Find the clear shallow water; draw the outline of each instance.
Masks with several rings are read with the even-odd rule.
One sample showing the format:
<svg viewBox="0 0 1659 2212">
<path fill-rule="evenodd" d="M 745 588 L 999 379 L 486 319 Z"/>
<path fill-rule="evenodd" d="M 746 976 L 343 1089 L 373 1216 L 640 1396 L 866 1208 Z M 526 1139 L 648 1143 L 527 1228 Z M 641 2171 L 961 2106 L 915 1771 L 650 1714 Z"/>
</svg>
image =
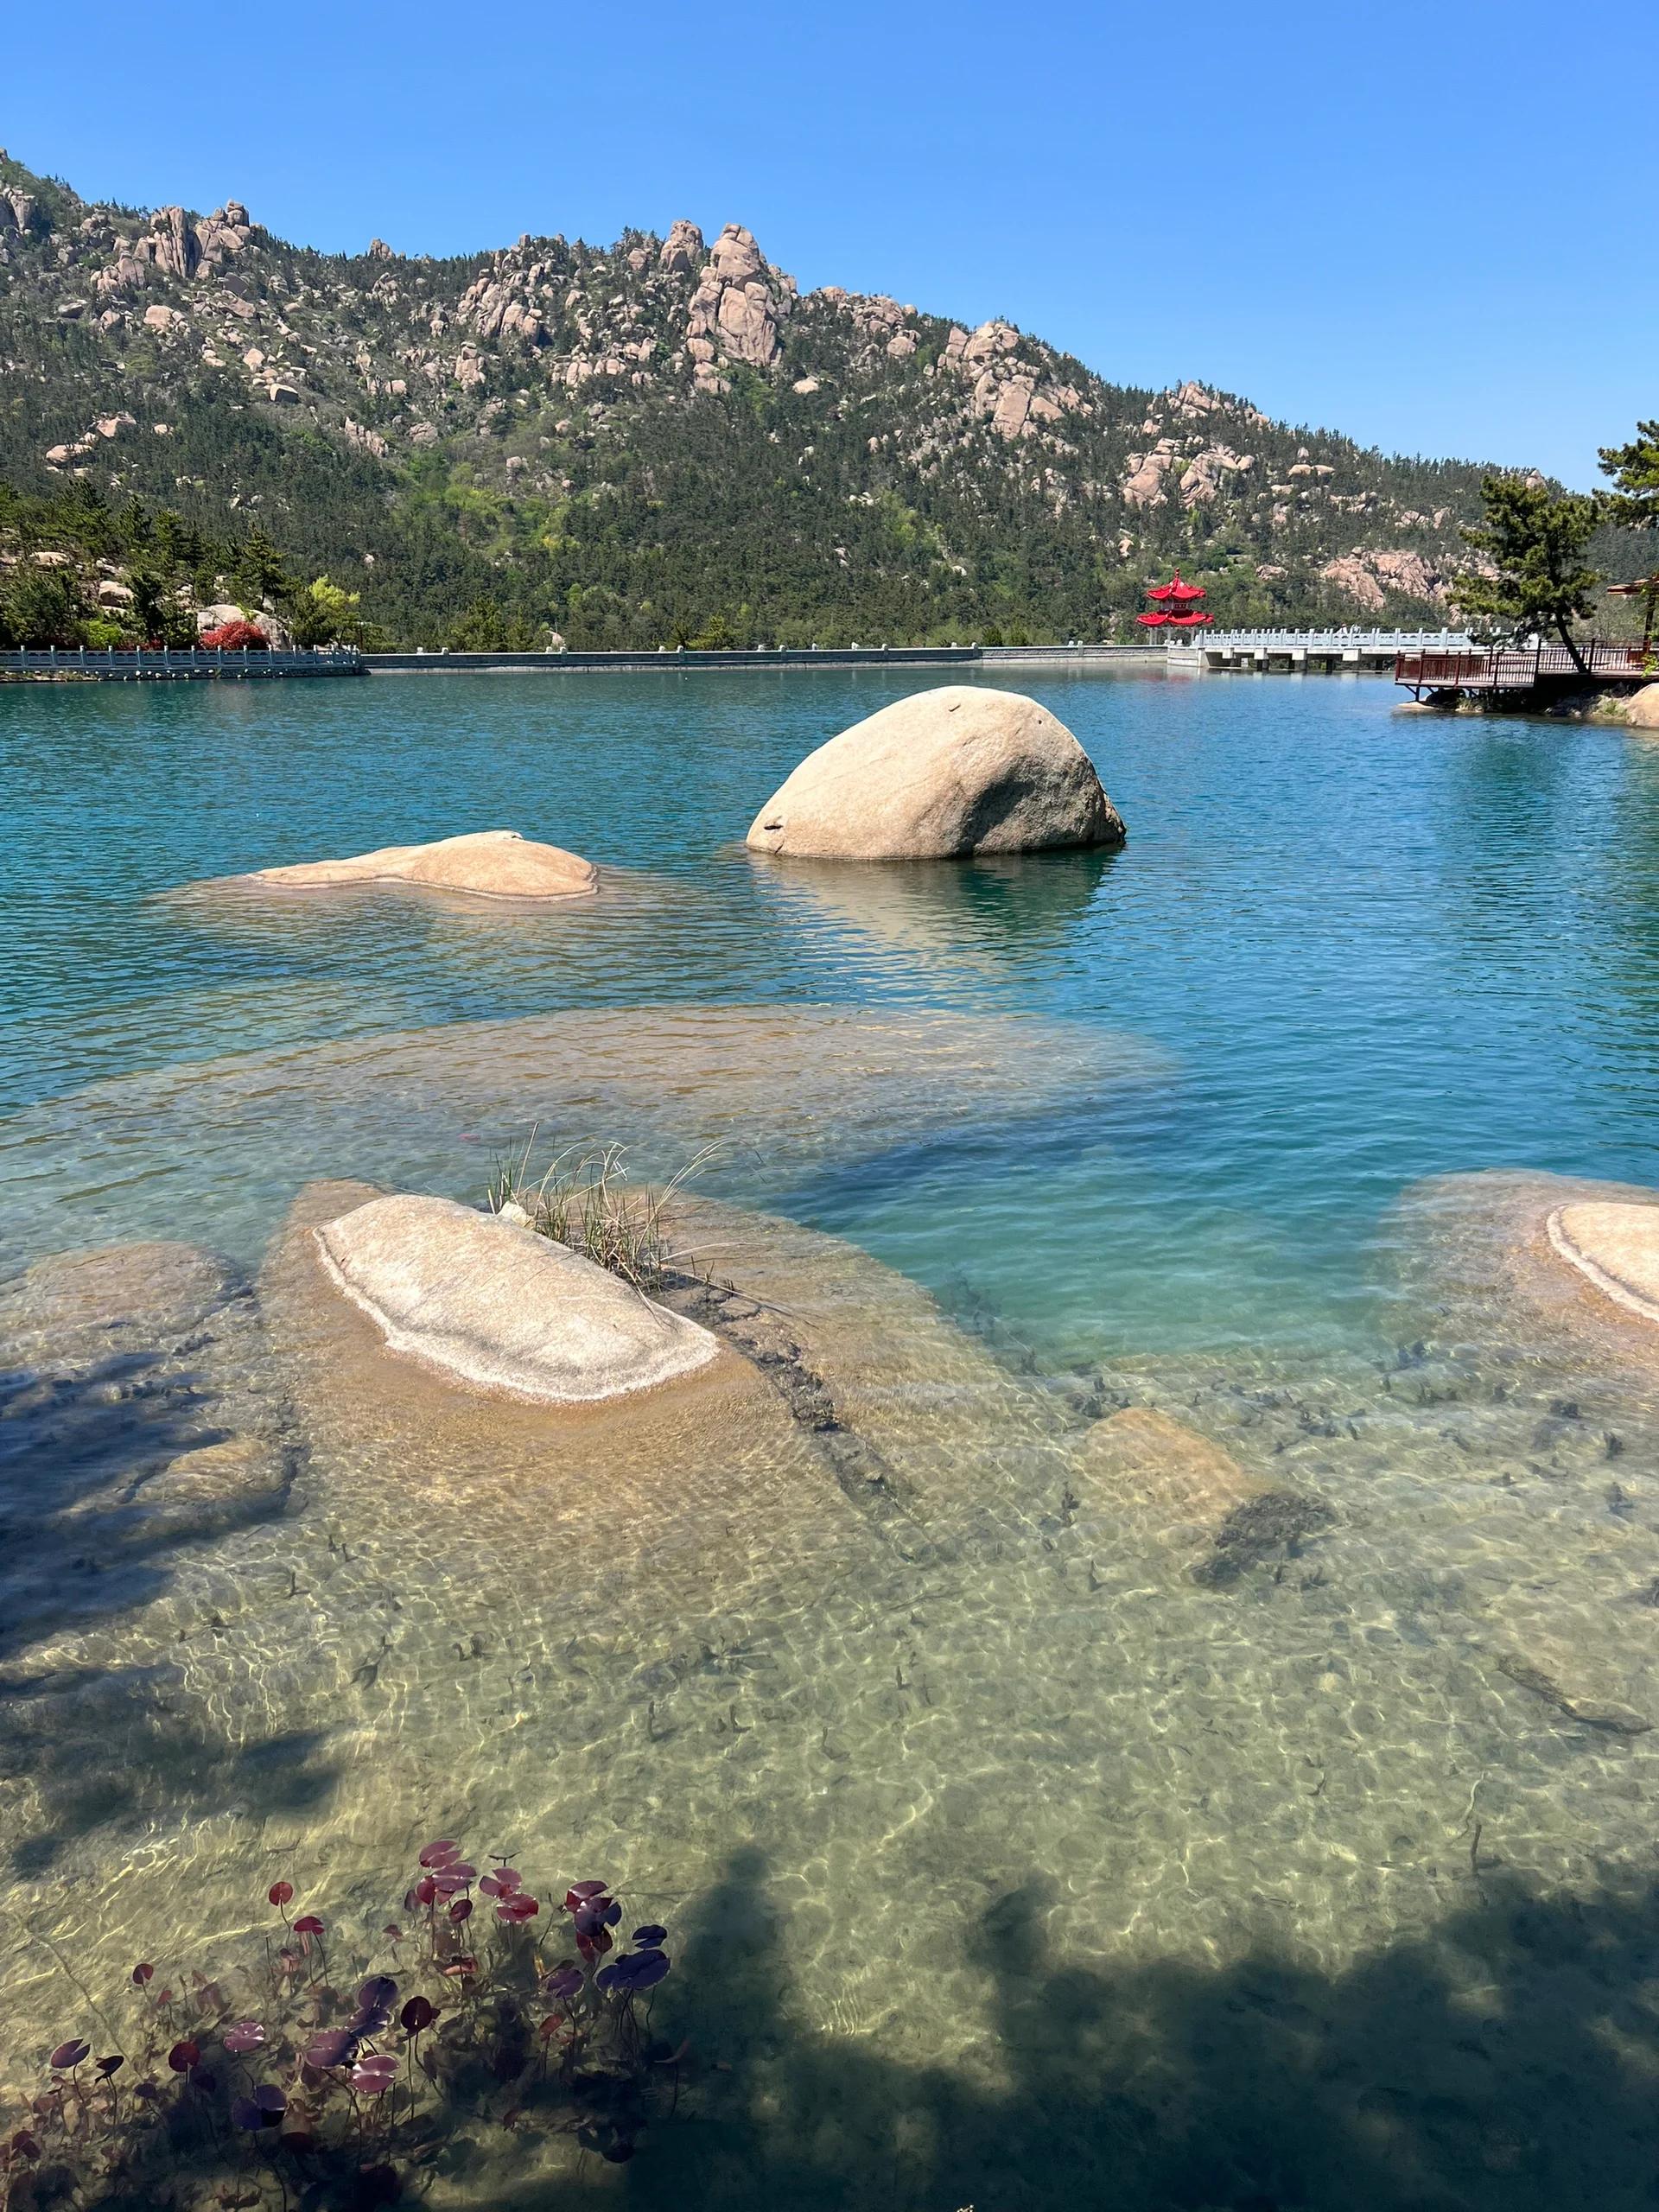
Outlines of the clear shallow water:
<svg viewBox="0 0 1659 2212">
<path fill-rule="evenodd" d="M 910 684 L 867 677 L 467 680 L 197 693 L 0 691 L 5 883 L 0 911 L 0 1225 L 10 1263 L 132 1236 L 189 1237 L 252 1268 L 303 1183 L 340 1174 L 475 1195 L 493 1151 L 534 1118 L 637 1138 L 652 1162 L 726 1134 L 715 1186 L 870 1253 L 892 1275 L 807 1238 L 781 1291 L 912 1503 L 904 1541 L 853 1508 L 795 1432 L 748 1408 L 694 1438 L 560 1447 L 627 1508 L 603 1559 L 576 1578 L 557 1496 L 526 1538 L 516 1501 L 547 1478 L 540 1445 L 375 1394 L 276 1263 L 251 1319 L 155 1331 L 164 1388 L 106 1414 L 20 1401 L 12 1426 L 10 1907 L 110 1960 L 205 1939 L 175 1897 L 181 1868 L 224 1931 L 278 1859 L 355 1903 L 434 1825 L 550 1838 L 696 1923 L 684 2002 L 735 2069 L 629 2173 L 642 2199 L 909 2203 L 1554 2203 L 1649 2201 L 1653 1738 L 1575 1725 L 1502 1670 L 1516 1656 L 1658 1719 L 1656 1408 L 1627 1346 L 1573 1335 L 1509 1281 L 1498 1256 L 1525 1228 L 1478 1182 L 1420 1204 L 1423 1180 L 1505 1167 L 1653 1183 L 1659 1072 L 1659 755 L 1611 732 L 1392 716 L 1376 683 L 1048 678 L 1031 685 L 1090 746 L 1132 834 L 1122 856 L 933 871 L 757 869 L 740 849 L 753 810 L 808 746 Z M 156 895 L 236 868 L 505 823 L 638 874 L 594 905 L 530 918 L 395 898 L 234 909 Z M 1159 1408 L 1334 1513 L 1331 1531 L 1220 1592 L 1192 1583 L 1154 1486 L 1138 1504 L 1090 1477 L 1087 1421 L 1123 1399 Z M 688 1560 L 659 1493 L 744 1500 L 723 1548 Z M 131 1474 L 224 1430 L 246 1450 L 218 1490 Z M 52 1966 L 19 1938 L 28 2014 L 63 2000 Z M 465 1488 L 464 1530 L 430 1485 Z M 67 1569 L 103 1546 L 95 1587 Z"/>
</svg>

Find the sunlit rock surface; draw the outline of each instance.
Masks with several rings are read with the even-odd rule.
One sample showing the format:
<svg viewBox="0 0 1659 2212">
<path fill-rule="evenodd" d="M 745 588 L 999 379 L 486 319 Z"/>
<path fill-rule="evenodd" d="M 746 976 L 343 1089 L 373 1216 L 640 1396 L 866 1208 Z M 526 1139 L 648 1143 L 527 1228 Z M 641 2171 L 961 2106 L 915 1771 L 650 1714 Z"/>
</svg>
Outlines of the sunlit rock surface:
<svg viewBox="0 0 1659 2212">
<path fill-rule="evenodd" d="M 245 877 L 225 879 L 219 888 L 240 885 L 280 890 L 321 890 L 378 884 L 397 884 L 504 899 L 563 899 L 592 894 L 598 887 L 598 871 L 590 861 L 556 847 L 531 840 L 511 830 L 462 834 L 429 843 L 385 848 L 352 857 L 266 868 Z"/>
<path fill-rule="evenodd" d="M 892 702 L 818 747 L 799 764 L 756 817 L 747 838 L 751 849 L 779 856 L 867 861 L 923 860 L 1122 845 L 1126 831 L 1090 759 L 1070 730 L 1034 699 L 982 686 L 953 685 L 931 689 Z"/>
<path fill-rule="evenodd" d="M 719 1346 L 709 1332 L 658 1305 L 595 1262 L 525 1226 L 443 1198 L 402 1193 L 372 1200 L 316 1229 L 316 1242 L 327 1276 L 377 1326 L 390 1350 L 457 1383 L 556 1404 L 586 1404 L 667 1384 L 695 1373 L 715 1358 Z"/>
<path fill-rule="evenodd" d="M 1588 1200 L 1554 1208 L 1548 1216 L 1545 1229 L 1554 1249 L 1614 1303 L 1650 1323 L 1659 1324 L 1659 1192 L 1646 1205 Z"/>
</svg>

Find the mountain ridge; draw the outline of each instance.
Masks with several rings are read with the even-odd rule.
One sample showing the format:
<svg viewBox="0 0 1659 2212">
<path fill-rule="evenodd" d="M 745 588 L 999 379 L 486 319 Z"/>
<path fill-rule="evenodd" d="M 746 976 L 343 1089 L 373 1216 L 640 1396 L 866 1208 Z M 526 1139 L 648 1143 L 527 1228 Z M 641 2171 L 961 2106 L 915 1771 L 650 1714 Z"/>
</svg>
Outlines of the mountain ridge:
<svg viewBox="0 0 1659 2212">
<path fill-rule="evenodd" d="M 93 203 L 0 155 L 0 480 L 35 496 L 78 480 L 109 499 L 161 502 L 200 528 L 233 534 L 256 521 L 296 567 L 359 594 L 364 615 L 396 643 L 512 642 L 645 646 L 691 640 L 810 644 L 1127 635 L 1147 583 L 1177 563 L 1206 585 L 1217 619 L 1237 621 L 1438 620 L 1478 500 L 1479 466 L 1376 454 L 1335 433 L 1276 423 L 1249 401 L 1192 380 L 1163 393 L 1116 384 L 1000 317 L 970 329 L 910 304 L 830 284 L 805 293 L 734 223 L 711 241 L 685 219 L 598 247 L 555 235 L 449 258 L 400 256 L 378 238 L 359 256 L 329 256 L 273 238 L 234 200 L 207 214 Z"/>
</svg>

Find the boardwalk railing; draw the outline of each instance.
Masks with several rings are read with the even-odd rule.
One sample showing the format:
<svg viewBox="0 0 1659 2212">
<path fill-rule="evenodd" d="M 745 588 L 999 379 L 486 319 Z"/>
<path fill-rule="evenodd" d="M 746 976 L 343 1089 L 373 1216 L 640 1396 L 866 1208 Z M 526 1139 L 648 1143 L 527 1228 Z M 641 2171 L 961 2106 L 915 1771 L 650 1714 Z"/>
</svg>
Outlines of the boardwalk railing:
<svg viewBox="0 0 1659 2212">
<path fill-rule="evenodd" d="M 306 652 L 189 650 L 128 651 L 47 650 L 0 652 L 0 678 L 9 675 L 67 680 L 121 681 L 239 680 L 356 675 L 363 673 L 361 656 L 353 649 L 340 648 Z"/>
<path fill-rule="evenodd" d="M 1592 640 L 1580 645 L 1578 661 L 1565 645 L 1539 643 L 1525 647 L 1472 648 L 1454 652 L 1402 652 L 1396 656 L 1395 682 L 1415 690 L 1520 690 L 1534 688 L 1541 680 L 1621 681 L 1640 677 L 1644 672 L 1644 654 L 1640 644 Z"/>
<path fill-rule="evenodd" d="M 1404 631 L 1344 627 L 1332 629 L 1268 629 L 1209 630 L 1183 633 L 1180 642 L 1194 644 L 1206 652 L 1259 652 L 1274 655 L 1301 652 L 1334 655 L 1357 651 L 1370 658 L 1410 652 L 1468 650 L 1473 643 L 1466 633 L 1449 631 Z"/>
</svg>

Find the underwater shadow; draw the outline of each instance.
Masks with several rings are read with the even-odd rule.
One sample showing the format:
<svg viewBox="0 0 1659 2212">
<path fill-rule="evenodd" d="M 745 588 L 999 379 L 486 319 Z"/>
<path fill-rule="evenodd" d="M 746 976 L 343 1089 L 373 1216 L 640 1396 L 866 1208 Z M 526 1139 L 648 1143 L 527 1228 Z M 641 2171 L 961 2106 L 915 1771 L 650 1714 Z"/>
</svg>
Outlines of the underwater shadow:
<svg viewBox="0 0 1659 2212">
<path fill-rule="evenodd" d="M 317 1764 L 318 1738 L 291 1734 L 243 1744 L 205 1734 L 174 1669 L 158 1653 L 149 1662 L 100 1664 L 82 1659 L 77 1639 L 154 1602 L 171 1587 L 185 1553 L 283 1514 L 296 1470 L 297 1448 L 221 1417 L 233 1409 L 194 1355 L 207 1347 L 201 1339 L 166 1351 L 147 1346 L 70 1354 L 48 1367 L 0 1366 L 0 1788 L 12 1799 L 8 1865 L 19 1879 L 37 1879 L 54 1869 L 67 1849 L 94 1829 L 221 1810 L 239 1802 L 257 1812 L 295 1811 L 320 1804 L 334 1785 L 334 1770 Z"/>
<path fill-rule="evenodd" d="M 34 1824 L 16 1837 L 5 1856 L 11 1874 L 32 1881 L 51 1872 L 66 1852 L 92 1831 L 242 1813 L 256 1819 L 315 1811 L 327 1802 L 340 1780 L 339 1759 L 322 1756 L 327 1731 L 292 1729 L 244 1742 L 214 1736 L 186 1715 L 188 1706 L 172 1669 L 164 1665 L 59 1674 L 34 1683 L 0 1685 L 0 1788 L 32 1805 Z"/>
<path fill-rule="evenodd" d="M 575 2176 L 529 2172 L 535 2145 L 514 2129 L 518 2094 L 511 2084 L 461 2118 L 461 2135 L 426 2147 L 444 2177 L 445 2199 L 505 2212 L 580 2212 L 626 2203 L 632 2212 L 1637 2212 L 1659 2196 L 1659 1890 L 1649 1883 L 1593 1899 L 1545 1894 L 1472 1855 L 1461 1904 L 1428 1936 L 1401 1940 L 1335 1974 L 1264 1951 L 1217 1970 L 1170 1958 L 1114 1968 L 1057 1955 L 1052 1929 L 1060 1890 L 1037 1875 L 993 1900 L 941 1967 L 970 1969 L 982 1991 L 985 2029 L 969 2069 L 902 2057 L 903 2023 L 887 2024 L 881 2046 L 800 2027 L 792 2015 L 790 1921 L 759 1852 L 739 1853 L 688 1919 L 677 1995 L 650 2024 L 665 2038 L 689 2033 L 697 2056 L 674 2108 L 652 2122 L 626 2164 L 586 2152 Z M 304 2194 L 317 2207 L 417 2201 L 423 2191 L 420 2159 L 378 2196 L 343 2173 Z M 178 2183 L 215 2171 L 218 2152 L 205 2142 L 168 2176 Z M 95 2199 L 103 2212 L 135 2203 L 119 2187 Z"/>
<path fill-rule="evenodd" d="M 188 1456 L 238 1442 L 238 1433 L 213 1420 L 217 1394 L 207 1379 L 154 1350 L 117 1351 L 67 1372 L 0 1371 L 0 1662 L 52 1635 L 142 1606 L 165 1591 L 176 1553 L 281 1514 L 293 1471 L 282 1447 L 270 1446 L 268 1468 L 238 1473 Z"/>
<path fill-rule="evenodd" d="M 1265 1952 L 1217 1971 L 1170 1959 L 1115 1969 L 1056 1956 L 1047 1926 L 1057 1891 L 1038 1878 L 996 1899 L 967 1935 L 966 1962 L 982 1975 L 992 2036 L 977 2076 L 923 2063 L 903 2064 L 849 2039 L 802 2032 L 790 2021 L 788 1916 L 767 1903 L 764 1865 L 741 1858 L 698 1911 L 687 1943 L 683 1994 L 698 2050 L 732 2072 L 706 2071 L 674 2124 L 654 2130 L 625 2177 L 636 2212 L 885 2206 L 897 2212 L 1069 2212 L 1094 2204 L 1147 2212 L 1552 2212 L 1567 2204 L 1630 2212 L 1659 2196 L 1659 1889 L 1595 1899 L 1546 1895 L 1487 1865 L 1463 1878 L 1471 1897 L 1427 1938 L 1400 1941 L 1334 1975 Z M 518 2210 L 570 2201 L 569 2194 L 519 2198 Z"/>
</svg>

